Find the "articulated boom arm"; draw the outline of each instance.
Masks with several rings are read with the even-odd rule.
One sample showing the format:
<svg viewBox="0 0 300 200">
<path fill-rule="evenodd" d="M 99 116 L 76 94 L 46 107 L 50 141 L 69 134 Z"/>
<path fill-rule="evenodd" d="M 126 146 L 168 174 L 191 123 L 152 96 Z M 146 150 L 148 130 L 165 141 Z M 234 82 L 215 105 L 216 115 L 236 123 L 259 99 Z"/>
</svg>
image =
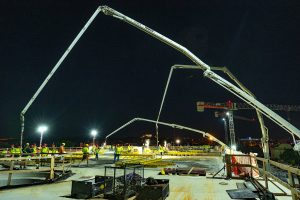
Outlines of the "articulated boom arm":
<svg viewBox="0 0 300 200">
<path fill-rule="evenodd" d="M 298 129 L 288 122 L 283 118 L 261 103 L 247 93 L 243 91 L 231 83 L 221 77 L 213 72 L 208 70 L 206 70 L 203 75 L 209 78 L 215 82 L 241 99 L 245 102 L 247 103 L 270 119 L 284 129 L 293 135 L 297 135 L 300 139 L 300 130 Z"/>
<path fill-rule="evenodd" d="M 196 64 L 203 67 L 206 70 L 211 68 L 186 48 L 179 44 L 166 37 L 146 26 L 130 18 L 107 6 L 99 6 L 100 10 L 106 15 L 108 15 L 114 17 L 123 21 L 135 27 L 148 34 L 166 44 L 181 52 L 189 58 Z"/>
<path fill-rule="evenodd" d="M 229 147 L 224 143 L 212 135 L 206 132 L 195 129 L 180 125 L 176 124 L 174 124 L 163 122 L 156 122 L 158 121 L 142 118 L 134 118 L 109 134 L 105 137 L 105 140 L 108 140 L 106 139 L 122 129 L 131 124 L 135 122 L 136 121 L 143 121 L 153 123 L 159 123 L 157 124 L 168 126 L 173 128 L 186 130 L 202 134 L 204 136 L 202 137 L 207 137 L 211 140 L 216 142 L 222 146 L 229 149 Z"/>
<path fill-rule="evenodd" d="M 206 64 L 184 47 L 164 36 L 144 25 L 118 12 L 113 9 L 106 6 L 101 6 L 99 7 L 104 14 L 112 16 L 129 24 L 135 27 L 157 39 L 163 42 L 179 51 L 188 57 L 202 69 L 204 70 L 204 76 L 208 77 L 219 85 L 223 87 L 250 105 L 258 111 L 276 123 L 291 134 L 296 135 L 300 138 L 300 130 L 295 127 L 288 122 L 277 114 L 268 108 L 258 101 L 253 97 L 246 92 L 245 92 L 226 80 L 210 70 L 210 66 Z"/>
<path fill-rule="evenodd" d="M 216 74 L 210 70 L 210 66 L 206 64 L 186 48 L 179 44 L 166 37 L 144 25 L 120 13 L 109 7 L 105 6 L 99 6 L 81 30 L 77 35 L 64 53 L 55 65 L 38 89 L 33 96 L 26 105 L 20 114 L 21 128 L 21 132 L 20 143 L 22 147 L 24 128 L 25 114 L 29 108 L 33 103 L 43 89 L 67 56 L 78 41 L 85 32 L 89 26 L 100 12 L 110 16 L 114 17 L 131 25 L 159 40 L 177 50 L 186 56 L 190 59 L 200 68 L 204 70 L 204 75 L 231 92 L 262 113 L 282 127 L 289 132 L 296 135 L 300 138 L 300 131 L 295 127 L 252 97 L 221 77 Z"/>
</svg>

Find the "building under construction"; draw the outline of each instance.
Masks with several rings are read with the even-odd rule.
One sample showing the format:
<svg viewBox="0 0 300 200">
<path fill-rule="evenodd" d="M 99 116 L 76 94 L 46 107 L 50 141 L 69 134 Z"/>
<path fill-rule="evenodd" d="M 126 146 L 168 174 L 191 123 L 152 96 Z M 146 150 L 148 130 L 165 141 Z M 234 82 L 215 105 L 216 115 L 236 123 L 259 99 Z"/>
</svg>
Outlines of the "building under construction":
<svg viewBox="0 0 300 200">
<path fill-rule="evenodd" d="M 0 199 L 114 199 L 160 200 L 165 199 L 214 199 L 218 200 L 233 199 L 260 199 L 269 200 L 300 199 L 299 179 L 300 171 L 297 166 L 285 164 L 270 159 L 269 134 L 263 119 L 267 119 L 281 128 L 292 138 L 293 145 L 289 150 L 300 151 L 300 130 L 274 111 L 296 112 L 300 111 L 300 106 L 290 105 L 264 104 L 225 67 L 213 67 L 205 63 L 187 48 L 154 30 L 108 6 L 99 6 L 73 40 L 47 76 L 20 113 L 20 143 L 17 147 L 5 148 L 1 147 L 0 170 Z M 171 66 L 156 119 L 148 119 L 137 116 L 105 135 L 104 143 L 96 144 L 97 130 L 92 130 L 93 142 L 85 144 L 79 147 L 71 147 L 63 142 L 59 147 L 43 145 L 43 134 L 47 132 L 47 126 L 39 126 L 40 140 L 39 145 L 31 147 L 24 143 L 27 112 L 55 73 L 81 38 L 99 15 L 103 14 L 125 23 L 174 49 L 191 61 L 192 65 L 178 64 Z M 194 109 L 201 113 L 206 109 L 217 109 L 216 117 L 221 117 L 224 123 L 225 140 L 221 139 L 215 134 L 174 122 L 164 122 L 161 117 L 174 69 L 181 70 L 197 70 L 203 73 L 203 76 L 233 95 L 240 99 L 244 103 L 235 103 L 230 101 L 223 103 L 216 103 L 199 101 Z M 251 122 L 257 120 L 260 126 L 261 138 L 256 143 L 262 150 L 263 154 L 260 158 L 255 152 L 246 154 L 240 151 L 236 140 L 235 127 L 235 118 Z M 154 145 L 146 134 L 144 141 L 143 145 L 113 144 L 110 139 L 128 126 L 138 122 L 155 125 Z M 170 144 L 166 141 L 161 141 L 161 130 L 163 126 L 190 132 L 208 140 L 207 145 L 182 145 L 179 139 Z M 236 110 L 254 109 L 257 117 L 251 119 L 234 115 Z M 223 72 L 226 78 L 218 74 L 218 70 Z"/>
</svg>

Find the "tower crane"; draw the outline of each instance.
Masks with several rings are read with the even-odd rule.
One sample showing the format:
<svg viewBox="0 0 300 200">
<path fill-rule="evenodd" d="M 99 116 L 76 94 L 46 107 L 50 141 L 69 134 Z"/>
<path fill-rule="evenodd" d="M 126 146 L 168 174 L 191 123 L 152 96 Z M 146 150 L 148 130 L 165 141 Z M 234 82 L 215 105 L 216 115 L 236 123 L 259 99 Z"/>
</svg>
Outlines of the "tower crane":
<svg viewBox="0 0 300 200">
<path fill-rule="evenodd" d="M 236 103 L 229 101 L 222 103 L 208 102 L 198 101 L 197 104 L 197 110 L 198 112 L 202 112 L 206 109 L 217 109 L 226 110 L 227 112 L 228 119 L 229 123 L 229 128 L 231 145 L 235 143 L 235 135 L 233 115 L 233 111 L 238 110 L 247 110 L 252 109 L 254 108 L 245 103 Z M 265 104 L 265 106 L 266 106 L 272 110 L 281 111 L 285 111 L 288 113 L 293 111 L 295 112 L 299 112 L 300 110 L 300 105 L 287 105 L 269 104 Z"/>
<path fill-rule="evenodd" d="M 245 103 L 236 103 L 229 101 L 221 103 L 209 102 L 198 101 L 197 104 L 197 111 L 202 112 L 201 110 L 203 110 L 206 108 L 211 108 L 233 110 L 247 110 L 252 109 L 254 108 Z M 272 104 L 265 104 L 265 106 L 266 106 L 272 110 L 281 111 L 292 112 L 300 112 L 300 105 L 290 105 Z"/>
</svg>

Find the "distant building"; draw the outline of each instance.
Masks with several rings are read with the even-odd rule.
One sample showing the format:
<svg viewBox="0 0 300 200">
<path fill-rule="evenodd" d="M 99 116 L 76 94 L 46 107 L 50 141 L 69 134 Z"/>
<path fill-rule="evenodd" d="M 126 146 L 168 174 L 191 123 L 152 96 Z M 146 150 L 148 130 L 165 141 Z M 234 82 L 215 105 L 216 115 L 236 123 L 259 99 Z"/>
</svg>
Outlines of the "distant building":
<svg viewBox="0 0 300 200">
<path fill-rule="evenodd" d="M 238 141 L 240 141 L 240 145 L 247 147 L 250 147 L 261 146 L 261 139 L 257 138 L 253 138 L 249 137 L 247 138 L 243 138 Z"/>
<path fill-rule="evenodd" d="M 254 138 L 248 137 L 247 138 L 243 138 L 239 139 L 239 143 L 238 148 L 240 150 L 244 153 L 248 153 L 252 152 L 253 153 L 257 153 L 258 155 L 258 156 L 262 157 L 263 155 L 261 141 L 262 140 L 258 138 Z"/>
</svg>

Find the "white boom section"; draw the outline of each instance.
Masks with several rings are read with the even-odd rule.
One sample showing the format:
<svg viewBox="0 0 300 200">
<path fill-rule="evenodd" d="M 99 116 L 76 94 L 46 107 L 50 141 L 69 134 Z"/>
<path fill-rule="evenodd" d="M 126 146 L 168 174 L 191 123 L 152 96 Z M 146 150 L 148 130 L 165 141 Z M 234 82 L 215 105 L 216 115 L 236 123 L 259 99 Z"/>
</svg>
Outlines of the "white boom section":
<svg viewBox="0 0 300 200">
<path fill-rule="evenodd" d="M 59 67 L 75 45 L 93 21 L 100 11 L 101 10 L 97 9 L 84 26 L 72 42 L 64 53 L 55 65 L 51 71 L 40 86 L 33 96 L 24 108 L 21 113 L 24 114 L 25 114 L 28 109 L 45 86 L 47 83 L 51 78 Z"/>
<path fill-rule="evenodd" d="M 111 8 L 107 6 L 100 6 L 101 12 L 102 12 L 106 15 L 108 15 L 114 17 L 123 21 L 135 27 L 148 34 L 166 44 L 181 52 L 189 58 L 195 63 L 200 66 L 201 66 L 206 69 L 210 69 L 209 65 L 206 64 L 186 48 L 161 34 L 142 24 L 138 22 Z"/>
<path fill-rule="evenodd" d="M 20 143 L 22 149 L 23 136 L 24 130 L 24 120 L 25 122 L 24 116 L 27 111 L 32 104 L 40 93 L 51 78 L 59 67 L 75 45 L 87 29 L 99 13 L 100 12 L 100 8 L 97 8 L 97 9 L 84 26 L 78 34 L 58 61 L 55 65 L 51 71 L 45 79 L 32 97 L 21 112 L 20 116 L 21 124 L 21 130 Z"/>
<path fill-rule="evenodd" d="M 209 70 L 204 71 L 204 76 L 208 77 L 219 85 L 223 87 L 253 107 L 277 124 L 288 132 L 292 134 L 294 134 L 300 138 L 300 130 L 298 129 L 283 118 L 264 105 L 254 98 L 231 83 L 221 77 L 215 73 Z"/>
<path fill-rule="evenodd" d="M 135 118 L 131 120 L 115 130 L 109 134 L 105 137 L 105 141 L 108 140 L 106 139 L 122 129 L 131 124 L 137 121 L 143 121 L 152 123 L 156 124 L 157 123 L 161 125 L 163 125 L 178 129 L 188 130 L 189 131 L 198 133 L 202 134 L 203 137 L 207 137 L 211 140 L 216 142 L 222 146 L 229 149 L 229 146 L 228 146 L 224 143 L 212 135 L 206 132 L 195 129 L 180 125 L 176 124 L 169 123 L 163 122 L 156 122 L 158 121 L 142 118 Z"/>
<path fill-rule="evenodd" d="M 191 52 L 189 50 L 168 38 L 140 23 L 118 12 L 113 9 L 106 6 L 99 6 L 95 12 L 83 28 L 75 38 L 71 44 L 63 55 L 59 60 L 50 73 L 46 78 L 42 84 L 28 103 L 22 111 L 20 115 L 21 119 L 21 146 L 22 142 L 24 127 L 24 115 L 39 94 L 68 54 L 75 45 L 80 38 L 88 27 L 92 22 L 100 11 L 107 15 L 112 16 L 129 24 L 137 28 L 146 33 L 170 46 L 179 51 L 185 55 L 193 61 L 200 68 L 204 70 L 204 75 L 231 92 L 237 96 L 269 118 L 289 132 L 296 135 L 300 138 L 300 131 L 281 117 L 272 111 L 249 95 L 221 77 L 216 74 L 210 70 L 210 66 L 206 64 Z"/>
<path fill-rule="evenodd" d="M 187 66 L 177 65 L 173 65 L 170 70 L 168 78 L 164 92 L 160 107 L 156 121 L 157 122 L 156 125 L 156 131 L 157 145 L 157 147 L 159 142 L 158 135 L 159 135 L 158 132 L 158 122 L 160 118 L 161 113 L 164 103 L 165 99 L 168 89 L 169 85 L 173 72 L 173 70 L 178 68 L 181 69 L 198 69 L 196 70 L 202 69 L 197 66 Z"/>
<path fill-rule="evenodd" d="M 210 66 L 206 64 L 184 47 L 164 36 L 144 25 L 118 12 L 113 9 L 106 6 L 100 6 L 101 10 L 104 14 L 112 16 L 133 26 L 159 40 L 176 49 L 188 57 L 202 69 L 204 70 L 204 75 L 212 80 L 229 91 L 234 94 L 257 110 L 276 123 L 291 134 L 294 134 L 300 138 L 300 130 L 288 122 L 277 114 L 248 94 L 226 80 L 210 70 Z"/>
</svg>

